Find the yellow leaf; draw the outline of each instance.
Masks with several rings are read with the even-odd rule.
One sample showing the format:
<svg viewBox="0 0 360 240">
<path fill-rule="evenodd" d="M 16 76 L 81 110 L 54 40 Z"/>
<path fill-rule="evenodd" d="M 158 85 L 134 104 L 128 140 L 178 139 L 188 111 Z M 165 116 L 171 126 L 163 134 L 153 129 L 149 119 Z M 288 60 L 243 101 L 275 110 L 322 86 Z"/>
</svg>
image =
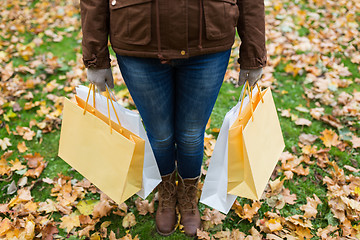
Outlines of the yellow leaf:
<svg viewBox="0 0 360 240">
<path fill-rule="evenodd" d="M 358 195 L 359 197 L 360 195 L 360 187 L 355 187 L 354 193 Z"/>
<path fill-rule="evenodd" d="M 12 224 L 10 220 L 8 218 L 4 218 L 0 223 L 0 236 L 3 236 L 8 231 L 12 228 Z"/>
<path fill-rule="evenodd" d="M 125 228 L 129 228 L 135 225 L 136 225 L 135 215 L 134 214 L 130 212 L 130 213 L 127 214 L 124 218 L 122 222 L 122 226 Z"/>
<path fill-rule="evenodd" d="M 34 222 L 30 220 L 26 220 L 26 222 L 25 229 L 20 233 L 19 238 L 19 239 L 28 240 L 33 240 L 35 236 L 35 224 Z"/>
<path fill-rule="evenodd" d="M 92 234 L 90 238 L 90 240 L 101 240 L 101 238 L 98 232 L 96 232 Z"/>
<path fill-rule="evenodd" d="M 26 146 L 24 141 L 20 142 L 22 143 L 19 142 L 17 146 L 18 149 L 20 153 L 23 153 L 27 151 L 28 149 Z"/>
<path fill-rule="evenodd" d="M 7 160 L 6 162 L 5 158 L 1 158 L 0 161 L 0 176 L 3 175 L 9 175 L 10 171 L 10 167 L 8 165 Z"/>
<path fill-rule="evenodd" d="M 21 163 L 17 157 L 14 162 L 13 160 L 10 161 L 10 165 L 11 163 L 12 165 L 10 169 L 11 171 L 20 170 L 26 168 L 26 166 Z"/>
<path fill-rule="evenodd" d="M 66 227 L 66 232 L 68 233 L 75 227 L 79 227 L 80 225 L 80 223 L 79 216 L 73 214 L 71 215 L 66 215 L 59 219 L 62 221 L 59 226 L 60 228 L 65 229 Z"/>
<path fill-rule="evenodd" d="M 91 215 L 93 213 L 94 207 L 99 201 L 97 200 L 80 200 L 76 206 L 76 207 L 82 215 Z"/>
<path fill-rule="evenodd" d="M 271 232 L 278 231 L 282 230 L 283 228 L 281 224 L 281 221 L 278 219 L 271 219 L 266 222 L 266 226 L 270 229 Z"/>
<path fill-rule="evenodd" d="M 338 135 L 332 130 L 326 129 L 320 133 L 323 135 L 319 137 L 323 142 L 323 144 L 327 147 L 336 146 L 340 143 L 341 143 L 338 139 Z"/>
</svg>

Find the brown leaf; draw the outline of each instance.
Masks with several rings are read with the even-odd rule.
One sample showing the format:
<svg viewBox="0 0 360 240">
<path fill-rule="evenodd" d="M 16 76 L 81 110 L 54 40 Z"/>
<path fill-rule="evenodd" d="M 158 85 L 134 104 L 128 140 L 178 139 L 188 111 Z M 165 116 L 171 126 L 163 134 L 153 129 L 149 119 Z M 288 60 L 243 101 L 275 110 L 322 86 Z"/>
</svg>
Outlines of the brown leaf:
<svg viewBox="0 0 360 240">
<path fill-rule="evenodd" d="M 290 190 L 287 188 L 285 188 L 282 193 L 282 194 L 284 198 L 285 203 L 292 205 L 296 203 L 297 198 L 296 194 L 290 194 Z"/>
<path fill-rule="evenodd" d="M 251 207 L 249 204 L 245 204 L 244 207 L 241 206 L 237 200 L 233 203 L 232 209 L 234 209 L 236 214 L 241 218 L 246 219 L 251 223 L 254 216 L 257 213 L 261 206 L 261 203 L 258 201 L 254 201 Z"/>
<path fill-rule="evenodd" d="M 57 227 L 53 225 L 53 223 L 49 222 L 51 223 L 49 223 L 43 228 L 41 232 L 42 236 L 42 240 L 53 240 L 54 238 L 54 236 L 53 235 L 58 233 L 58 231 Z"/>
<path fill-rule="evenodd" d="M 324 108 L 320 107 L 321 108 L 314 108 L 310 110 L 310 113 L 313 118 L 317 120 L 320 120 L 320 118 L 324 113 Z"/>
<path fill-rule="evenodd" d="M 217 225 L 222 223 L 222 222 L 226 217 L 227 216 L 221 213 L 217 210 L 215 209 L 211 210 L 208 208 L 206 208 L 203 213 L 203 216 L 200 218 L 206 221 L 208 221 L 212 224 Z"/>
<path fill-rule="evenodd" d="M 39 203 L 39 207 L 37 211 L 39 212 L 43 212 L 47 213 L 54 212 L 58 211 L 56 207 L 56 206 L 55 202 L 50 199 L 46 199 L 46 201 L 45 202 L 41 202 Z"/>
<path fill-rule="evenodd" d="M 308 134 L 302 133 L 299 137 L 300 142 L 305 145 L 312 145 L 318 137 L 318 136 L 312 134 Z"/>
<path fill-rule="evenodd" d="M 86 236 L 86 237 L 90 237 L 90 231 L 95 230 L 95 225 L 89 225 L 84 228 L 78 231 L 79 237 Z"/>
<path fill-rule="evenodd" d="M 321 203 L 321 201 L 314 193 L 313 196 L 315 198 L 311 198 L 307 197 L 307 204 L 300 207 L 301 210 L 305 211 L 304 217 L 306 218 L 310 218 L 312 217 L 316 218 L 317 212 L 317 205 Z"/>
<path fill-rule="evenodd" d="M 238 229 L 233 229 L 231 233 L 230 240 L 244 240 L 246 236 L 245 233 L 239 231 L 241 230 Z"/>
<path fill-rule="evenodd" d="M 199 230 L 198 228 L 197 231 L 197 239 L 210 240 L 210 237 L 208 232 Z"/>
<path fill-rule="evenodd" d="M 226 230 L 228 231 L 222 231 L 218 232 L 212 236 L 215 237 L 216 239 L 225 240 L 231 239 L 230 238 L 230 230 Z"/>
<path fill-rule="evenodd" d="M 105 199 L 106 200 L 99 200 L 101 201 L 94 206 L 93 215 L 94 218 L 100 218 L 104 216 L 107 216 L 112 208 L 109 203 L 109 201 Z"/>
<path fill-rule="evenodd" d="M 260 231 L 256 230 L 254 226 L 249 230 L 249 232 L 253 238 L 253 240 L 262 240 L 262 235 L 258 232 Z"/>
<path fill-rule="evenodd" d="M 140 199 L 142 198 L 138 197 L 135 202 L 136 207 L 139 212 L 140 215 L 145 215 L 149 212 L 150 213 L 154 213 L 154 206 L 155 200 L 154 198 L 150 204 L 149 204 L 148 200 L 142 200 Z"/>
<path fill-rule="evenodd" d="M 311 126 L 312 122 L 309 120 L 302 118 L 298 118 L 295 122 L 296 125 L 307 126 Z"/>
<path fill-rule="evenodd" d="M 331 115 L 325 115 L 320 118 L 320 120 L 321 120 L 326 123 L 336 128 L 341 128 L 342 126 L 342 125 L 338 119 Z"/>
<path fill-rule="evenodd" d="M 118 240 L 139 240 L 138 236 L 137 234 L 134 238 L 131 236 L 132 235 L 128 233 L 123 237 Z"/>
<path fill-rule="evenodd" d="M 338 229 L 338 227 L 330 225 L 327 226 L 327 227 L 323 229 L 321 228 L 318 229 L 316 234 L 319 238 L 320 237 L 322 238 L 320 239 L 327 240 L 329 236 L 329 233 L 331 233 Z"/>
<path fill-rule="evenodd" d="M 277 180 L 271 181 L 271 179 L 269 183 L 271 190 L 272 194 L 275 195 L 281 192 L 283 188 L 283 183 L 284 185 L 285 178 L 282 180 L 280 180 L 280 178 L 275 179 Z"/>
</svg>

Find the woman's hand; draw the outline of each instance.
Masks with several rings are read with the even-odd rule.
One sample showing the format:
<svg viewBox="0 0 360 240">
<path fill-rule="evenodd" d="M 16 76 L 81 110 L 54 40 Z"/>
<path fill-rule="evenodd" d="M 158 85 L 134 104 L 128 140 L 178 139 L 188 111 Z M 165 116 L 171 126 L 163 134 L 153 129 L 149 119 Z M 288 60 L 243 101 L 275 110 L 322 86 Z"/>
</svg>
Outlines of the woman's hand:
<svg viewBox="0 0 360 240">
<path fill-rule="evenodd" d="M 263 71 L 262 68 L 257 68 L 259 69 L 240 69 L 239 78 L 239 85 L 243 85 L 244 84 L 247 79 L 248 81 L 250 86 L 254 86 L 259 79 L 261 78 L 262 72 Z"/>
<path fill-rule="evenodd" d="M 90 82 L 96 85 L 97 88 L 101 90 L 99 91 L 106 91 L 106 88 L 105 83 L 107 84 L 109 88 L 113 89 L 114 87 L 114 82 L 112 73 L 111 68 L 105 69 L 96 69 L 88 68 L 87 71 L 87 77 Z"/>
</svg>

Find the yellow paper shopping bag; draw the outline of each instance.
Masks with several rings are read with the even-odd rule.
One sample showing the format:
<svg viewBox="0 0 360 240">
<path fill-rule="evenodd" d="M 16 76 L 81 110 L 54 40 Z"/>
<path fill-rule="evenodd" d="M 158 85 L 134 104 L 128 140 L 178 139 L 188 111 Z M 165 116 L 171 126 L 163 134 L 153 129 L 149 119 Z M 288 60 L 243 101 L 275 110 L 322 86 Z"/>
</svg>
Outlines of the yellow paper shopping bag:
<svg viewBox="0 0 360 240">
<path fill-rule="evenodd" d="M 256 200 L 260 199 L 263 192 L 283 150 L 285 146 L 282 133 L 275 106 L 272 96 L 270 87 L 261 92 L 259 86 L 257 93 L 253 95 L 251 90 L 247 84 L 250 101 L 240 113 L 233 125 L 229 128 L 228 143 L 228 193 L 231 194 Z"/>
<path fill-rule="evenodd" d="M 145 144 L 144 140 L 134 134 L 121 126 L 118 118 L 118 124 L 110 120 L 109 116 L 105 116 L 96 109 L 88 104 L 80 98 L 76 96 L 76 104 L 65 97 L 63 115 L 58 155 L 65 161 L 90 181 L 118 204 L 122 203 L 141 189 L 142 185 L 142 176 Z M 107 88 L 108 106 L 109 111 L 109 100 L 114 108 Z M 92 88 L 95 97 L 95 89 L 94 85 L 90 85 L 89 94 Z"/>
</svg>

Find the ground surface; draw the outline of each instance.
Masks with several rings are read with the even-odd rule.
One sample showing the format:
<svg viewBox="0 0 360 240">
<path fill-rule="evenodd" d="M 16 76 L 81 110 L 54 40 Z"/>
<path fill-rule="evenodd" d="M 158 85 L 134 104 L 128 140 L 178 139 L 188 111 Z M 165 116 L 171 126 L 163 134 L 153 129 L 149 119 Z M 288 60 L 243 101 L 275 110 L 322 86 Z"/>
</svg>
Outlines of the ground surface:
<svg viewBox="0 0 360 240">
<path fill-rule="evenodd" d="M 349 239 L 360 238 L 360 158 L 359 154 L 360 142 L 360 107 L 359 40 L 360 5 L 356 0 L 335 2 L 322 0 L 304 1 L 298 0 L 266 1 L 267 43 L 269 61 L 260 84 L 263 88 L 271 86 L 286 146 L 265 193 L 260 202 L 239 198 L 231 211 L 225 216 L 216 211 L 211 211 L 205 205 L 199 204 L 205 229 L 197 235 L 199 239 L 282 239 Z M 57 155 L 61 123 L 62 100 L 64 96 L 72 99 L 75 86 L 87 83 L 80 53 L 81 38 L 78 3 L 69 0 L 39 1 L 6 1 L 2 1 L 0 32 L 0 66 L 1 70 L 0 93 L 0 191 L 0 239 L 49 239 L 53 237 L 61 239 L 137 239 L 186 239 L 180 227 L 172 236 L 165 238 L 158 235 L 155 230 L 154 211 L 157 205 L 152 193 L 146 202 L 134 196 L 118 207 L 61 159 Z M 237 39 L 227 73 L 212 115 L 205 140 L 204 177 L 224 115 L 236 104 L 241 89 L 235 85 L 239 67 L 236 63 L 239 43 Z M 120 103 L 131 109 L 136 109 L 122 80 L 114 58 L 115 91 Z"/>
</svg>

